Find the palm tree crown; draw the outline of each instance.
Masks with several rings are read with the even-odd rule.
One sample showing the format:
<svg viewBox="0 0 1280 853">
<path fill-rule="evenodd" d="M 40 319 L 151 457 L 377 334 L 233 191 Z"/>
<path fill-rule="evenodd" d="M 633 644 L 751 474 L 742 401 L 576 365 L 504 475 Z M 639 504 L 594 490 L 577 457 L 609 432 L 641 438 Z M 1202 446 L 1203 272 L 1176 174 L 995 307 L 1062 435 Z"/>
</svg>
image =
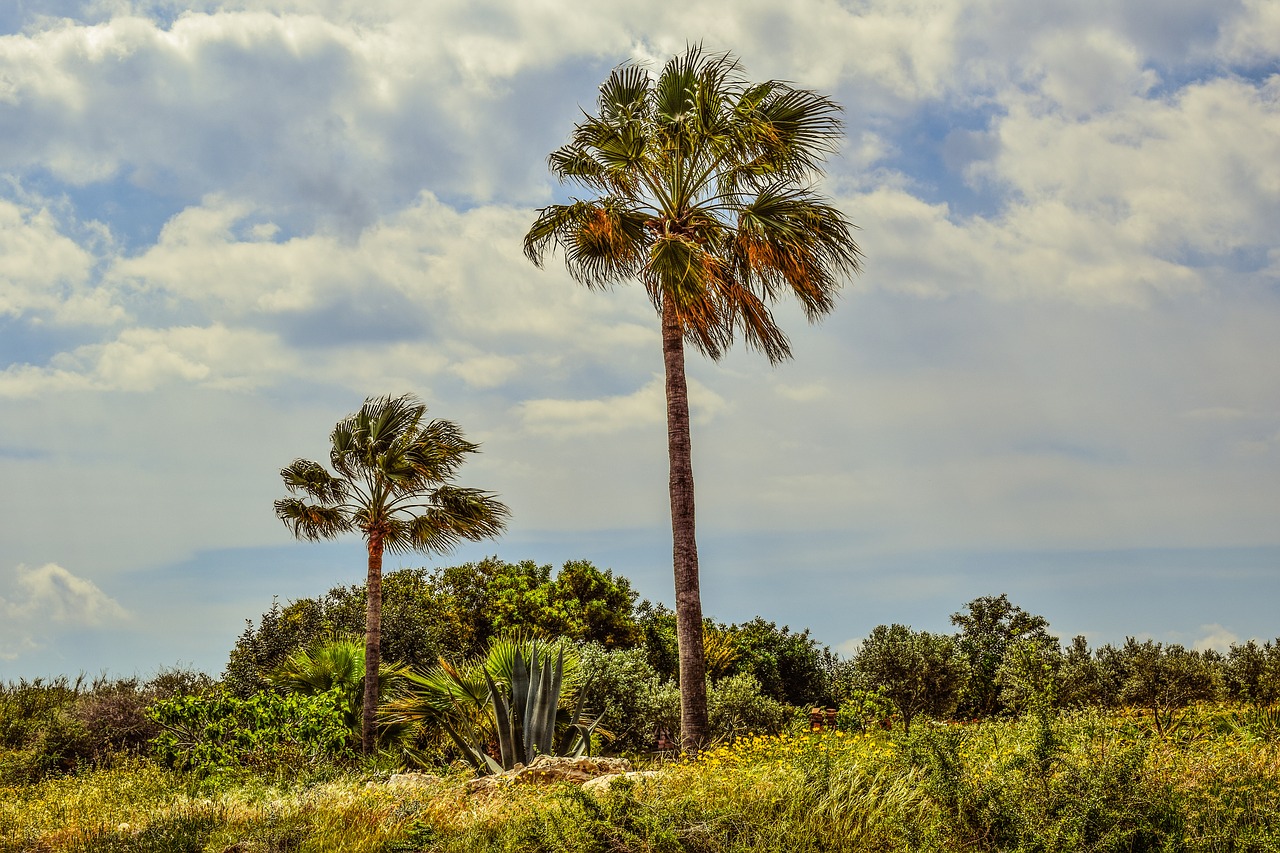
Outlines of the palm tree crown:
<svg viewBox="0 0 1280 853">
<path fill-rule="evenodd" d="M 463 539 L 476 541 L 502 532 L 509 511 L 488 492 L 455 486 L 449 481 L 468 455 L 478 451 L 478 446 L 465 440 L 459 428 L 452 422 L 438 419 L 422 423 L 427 408 L 410 395 L 367 399 L 359 411 L 338 422 L 331 434 L 330 462 L 339 476 L 332 475 L 319 463 L 299 458 L 280 471 L 288 491 L 305 494 L 310 501 L 295 496 L 275 501 L 276 513 L 298 538 L 312 541 L 335 538 L 348 532 L 359 532 L 367 538 L 376 536 L 388 552 L 446 553 Z"/>
<path fill-rule="evenodd" d="M 639 278 L 659 312 L 670 302 L 686 341 L 717 360 L 740 332 L 745 342 L 775 362 L 791 355 L 787 338 L 775 323 L 768 307 L 787 291 L 797 298 L 811 321 L 830 311 L 843 276 L 859 271 L 861 254 L 845 216 L 812 188 L 823 161 L 843 136 L 838 105 L 822 95 L 778 81 L 747 83 L 735 58 L 693 47 L 668 62 L 656 80 L 644 66 L 629 64 L 615 69 L 599 91 L 598 115 L 585 117 L 575 128 L 569 142 L 551 154 L 548 163 L 557 178 L 599 194 L 596 198 L 543 208 L 524 240 L 525 254 L 539 266 L 549 247 L 562 249 L 571 275 L 591 289 Z"/>
<path fill-rule="evenodd" d="M 362 740 L 366 752 L 373 750 L 380 656 L 381 574 L 383 551 L 444 553 L 463 540 L 475 541 L 501 533 L 510 511 L 489 492 L 455 486 L 450 480 L 467 457 L 477 452 L 479 446 L 466 441 L 457 425 L 445 420 L 424 421 L 427 407 L 412 396 L 367 398 L 360 410 L 337 423 L 331 434 L 330 461 L 336 475 L 317 462 L 298 458 L 280 472 L 286 487 L 294 496 L 275 501 L 275 512 L 297 538 L 315 541 L 357 532 L 365 539 L 368 553 L 365 672 Z"/>
</svg>

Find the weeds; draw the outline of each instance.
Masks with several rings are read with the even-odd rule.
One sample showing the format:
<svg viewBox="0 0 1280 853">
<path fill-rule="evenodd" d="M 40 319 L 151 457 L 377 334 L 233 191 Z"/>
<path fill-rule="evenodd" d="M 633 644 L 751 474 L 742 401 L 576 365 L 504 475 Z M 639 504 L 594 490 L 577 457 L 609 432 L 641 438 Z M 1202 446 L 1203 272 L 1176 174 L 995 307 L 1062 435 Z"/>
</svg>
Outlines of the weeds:
<svg viewBox="0 0 1280 853">
<path fill-rule="evenodd" d="M 1241 724 L 1240 710 L 1206 706 L 1184 716 L 1178 735 L 1157 733 L 1148 719 L 1121 713 L 1045 715 L 967 725 L 917 724 L 908 737 L 898 729 L 748 737 L 707 752 L 697 761 L 664 765 L 661 776 L 591 795 L 569 785 L 546 788 L 517 785 L 489 795 L 467 795 L 464 769 L 415 787 L 370 783 L 370 768 L 339 770 L 325 780 L 242 776 L 209 783 L 138 758 L 64 777 L 0 788 L 0 851 L 126 851 L 244 853 L 417 853 L 421 851 L 618 851 L 725 853 L 740 851 L 807 853 L 908 850 L 936 853 L 967 851 L 1280 851 L 1280 744 Z"/>
</svg>

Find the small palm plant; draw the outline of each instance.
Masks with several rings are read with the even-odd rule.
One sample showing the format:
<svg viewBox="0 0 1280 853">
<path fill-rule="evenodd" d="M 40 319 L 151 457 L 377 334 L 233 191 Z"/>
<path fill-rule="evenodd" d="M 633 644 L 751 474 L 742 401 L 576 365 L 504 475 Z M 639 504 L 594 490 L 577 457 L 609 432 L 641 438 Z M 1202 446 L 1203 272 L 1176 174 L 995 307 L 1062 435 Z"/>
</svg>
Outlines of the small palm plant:
<svg viewBox="0 0 1280 853">
<path fill-rule="evenodd" d="M 548 645 L 512 636 L 493 639 L 484 658 L 455 666 L 442 659 L 436 667 L 425 673 L 409 672 L 402 696 L 387 705 L 384 717 L 391 723 L 417 722 L 439 725 L 480 774 L 496 773 L 527 763 L 540 754 L 577 756 L 590 753 L 591 737 L 599 721 L 584 721 L 582 714 L 589 685 L 579 684 L 578 657 L 563 640 Z M 490 744 L 496 743 L 498 756 L 490 754 Z"/>
<path fill-rule="evenodd" d="M 362 698 L 365 669 L 365 648 L 358 637 L 341 636 L 324 639 L 306 648 L 298 649 L 266 676 L 268 683 L 281 692 L 308 695 L 325 694 L 337 688 L 343 697 L 342 715 L 358 744 L 362 738 Z M 378 691 L 380 697 L 387 697 L 405 681 L 409 669 L 400 663 L 380 663 L 378 671 Z M 404 733 L 404 727 L 382 725 L 378 730 L 379 739 L 384 743 L 395 740 Z"/>
</svg>

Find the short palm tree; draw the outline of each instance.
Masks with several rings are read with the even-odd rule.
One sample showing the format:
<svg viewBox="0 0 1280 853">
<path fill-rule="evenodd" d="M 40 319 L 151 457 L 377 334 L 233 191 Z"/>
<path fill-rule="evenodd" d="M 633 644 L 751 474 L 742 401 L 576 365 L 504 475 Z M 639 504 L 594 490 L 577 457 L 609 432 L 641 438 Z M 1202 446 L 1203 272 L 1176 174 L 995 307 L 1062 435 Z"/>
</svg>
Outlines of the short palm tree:
<svg viewBox="0 0 1280 853">
<path fill-rule="evenodd" d="M 683 747 L 695 752 L 706 739 L 705 678 L 684 344 L 717 360 L 738 335 L 774 363 L 791 356 L 787 338 L 775 322 L 769 307 L 786 292 L 796 297 L 811 322 L 830 311 L 842 278 L 859 270 L 861 254 L 845 216 L 811 188 L 823 161 L 842 137 L 838 105 L 822 95 L 778 81 L 747 83 L 736 59 L 694 46 L 668 61 L 656 78 L 644 67 L 628 63 L 615 69 L 600 89 L 597 115 L 587 115 L 574 129 L 569 142 L 549 155 L 553 175 L 589 190 L 595 197 L 544 207 L 524 239 L 525 254 L 539 266 L 549 250 L 562 249 L 570 273 L 587 288 L 598 289 L 634 279 L 641 281 L 660 318 L 665 374 Z"/>
<path fill-rule="evenodd" d="M 315 541 L 358 532 L 367 545 L 366 626 L 361 740 L 365 753 L 374 751 L 381 635 L 381 588 L 383 551 L 445 553 L 462 540 L 475 541 L 499 534 L 510 511 L 489 492 L 456 486 L 450 481 L 467 456 L 478 451 L 478 446 L 465 440 L 459 427 L 447 420 L 425 421 L 426 406 L 410 395 L 366 399 L 360 410 L 337 423 L 331 434 L 330 461 L 336 475 L 317 462 L 299 458 L 280 471 L 287 489 L 300 496 L 275 501 L 276 514 L 298 538 Z"/>
</svg>

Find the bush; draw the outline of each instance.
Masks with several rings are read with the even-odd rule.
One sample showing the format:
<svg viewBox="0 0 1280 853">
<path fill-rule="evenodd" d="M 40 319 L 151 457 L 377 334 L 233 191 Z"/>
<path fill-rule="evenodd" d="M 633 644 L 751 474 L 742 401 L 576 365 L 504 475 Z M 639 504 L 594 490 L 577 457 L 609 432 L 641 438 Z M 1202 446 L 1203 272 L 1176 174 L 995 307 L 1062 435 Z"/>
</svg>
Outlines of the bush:
<svg viewBox="0 0 1280 853">
<path fill-rule="evenodd" d="M 177 770 L 189 770 L 202 777 L 249 769 L 264 772 L 312 770 L 318 766 L 351 757 L 348 726 L 343 716 L 344 696 L 340 688 L 316 695 L 260 693 L 244 700 L 222 689 L 202 695 L 159 700 L 147 710 L 147 715 L 161 730 L 151 743 L 154 755 L 165 765 Z"/>
<path fill-rule="evenodd" d="M 50 774 L 72 772 L 86 765 L 102 765 L 120 756 L 143 752 L 158 729 L 145 713 L 146 706 L 157 698 L 182 692 L 206 689 L 213 683 L 206 675 L 178 669 L 163 670 L 147 683 L 135 678 L 87 680 L 83 674 L 72 680 L 64 676 L 48 681 L 41 679 L 0 685 L 0 780 L 30 783 Z"/>
<path fill-rule="evenodd" d="M 764 694 L 758 681 L 754 676 L 744 673 L 723 678 L 709 685 L 707 694 L 709 733 L 714 740 L 733 740 L 746 734 L 778 734 L 784 730 L 794 715 L 793 709 Z"/>
<path fill-rule="evenodd" d="M 674 721 L 663 719 L 671 714 L 664 693 L 662 680 L 649 663 L 645 649 L 607 650 L 599 644 L 589 643 L 581 648 L 581 670 L 583 682 L 588 684 L 588 707 L 600 717 L 599 730 L 609 735 L 605 745 L 609 752 L 626 753 L 646 751 L 653 747 L 658 727 L 665 725 L 670 729 Z M 678 695 L 674 718 L 678 721 Z"/>
</svg>

